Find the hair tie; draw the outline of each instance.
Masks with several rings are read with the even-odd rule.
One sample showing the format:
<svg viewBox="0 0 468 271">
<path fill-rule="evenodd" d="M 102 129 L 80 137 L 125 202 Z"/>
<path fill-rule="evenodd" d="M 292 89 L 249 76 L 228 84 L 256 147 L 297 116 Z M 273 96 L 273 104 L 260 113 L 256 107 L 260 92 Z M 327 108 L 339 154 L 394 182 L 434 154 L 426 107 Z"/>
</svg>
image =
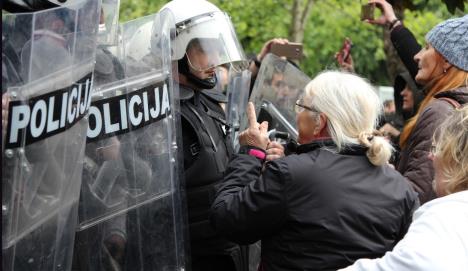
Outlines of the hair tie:
<svg viewBox="0 0 468 271">
<path fill-rule="evenodd" d="M 358 137 L 358 141 L 362 144 L 367 147 L 370 147 L 371 145 L 370 141 L 373 139 L 373 135 L 365 132 L 361 132 Z"/>
</svg>

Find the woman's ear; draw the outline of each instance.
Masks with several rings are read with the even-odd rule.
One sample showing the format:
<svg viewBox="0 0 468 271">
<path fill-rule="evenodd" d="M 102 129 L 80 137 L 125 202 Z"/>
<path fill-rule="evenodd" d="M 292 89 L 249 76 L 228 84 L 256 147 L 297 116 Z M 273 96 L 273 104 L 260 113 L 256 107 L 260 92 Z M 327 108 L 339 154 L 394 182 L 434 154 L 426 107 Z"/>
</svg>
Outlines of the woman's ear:
<svg viewBox="0 0 468 271">
<path fill-rule="evenodd" d="M 317 119 L 318 122 L 314 129 L 314 135 L 322 136 L 327 135 L 328 135 L 328 133 L 326 129 L 327 127 L 327 123 L 328 119 L 326 115 L 324 113 L 320 113 Z"/>
<path fill-rule="evenodd" d="M 447 73 L 445 72 L 453 66 L 453 65 L 446 60 L 444 60 L 443 67 L 444 73 Z"/>
</svg>

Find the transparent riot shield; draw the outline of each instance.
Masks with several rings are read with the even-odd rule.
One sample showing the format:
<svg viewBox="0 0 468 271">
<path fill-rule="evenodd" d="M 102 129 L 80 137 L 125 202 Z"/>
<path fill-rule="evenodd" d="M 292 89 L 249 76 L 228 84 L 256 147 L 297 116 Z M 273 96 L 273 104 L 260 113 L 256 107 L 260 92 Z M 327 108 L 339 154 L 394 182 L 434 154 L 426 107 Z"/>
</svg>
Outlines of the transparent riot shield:
<svg viewBox="0 0 468 271">
<path fill-rule="evenodd" d="M 250 99 L 254 103 L 259 121 L 268 121 L 270 132 L 280 132 L 287 133 L 293 139 L 297 139 L 297 134 L 294 105 L 296 101 L 302 93 L 310 78 L 289 62 L 272 54 L 269 54 L 263 59 Z"/>
<path fill-rule="evenodd" d="M 65 6 L 34 13 L 2 14 L 2 45 L 9 48 L 7 52 L 2 52 L 2 65 L 8 65 L 7 75 L 1 78 L 8 80 L 2 86 L 2 100 L 8 102 L 8 113 L 2 116 L 2 229 L 2 266 L 4 270 L 70 270 L 77 213 L 77 206 L 80 190 L 85 140 L 87 131 L 87 120 L 83 117 L 87 114 L 91 95 L 100 2 L 93 0 L 84 0 Z"/>
<path fill-rule="evenodd" d="M 107 51 L 112 54 L 100 60 L 108 63 L 101 63 L 97 60 L 96 67 L 112 65 L 107 80 L 103 74 L 100 81 L 96 85 L 89 112 L 89 121 L 79 211 L 79 225 L 76 235 L 73 270 L 184 270 L 184 252 L 182 235 L 178 177 L 176 160 L 177 146 L 175 127 L 175 92 L 172 81 L 171 56 L 170 44 L 171 40 L 171 30 L 174 25 L 172 17 L 165 13 L 159 13 L 122 24 L 120 28 L 120 40 L 116 47 L 108 47 Z"/>
<path fill-rule="evenodd" d="M 100 15 L 99 27 L 98 38 L 98 45 L 106 45 L 111 46 L 117 44 L 117 40 L 118 34 L 117 34 L 119 27 L 118 28 L 119 14 L 120 0 L 102 0 Z"/>
<path fill-rule="evenodd" d="M 241 72 L 231 69 L 229 73 L 229 79 L 228 83 L 227 90 L 228 101 L 226 109 L 226 119 L 228 126 L 230 130 L 230 134 L 233 144 L 235 150 L 237 151 L 239 147 L 238 140 L 238 136 L 240 131 L 241 121 L 246 119 L 242 117 L 244 117 L 246 110 L 249 93 L 251 76 L 251 72 L 249 70 L 245 70 Z"/>
</svg>

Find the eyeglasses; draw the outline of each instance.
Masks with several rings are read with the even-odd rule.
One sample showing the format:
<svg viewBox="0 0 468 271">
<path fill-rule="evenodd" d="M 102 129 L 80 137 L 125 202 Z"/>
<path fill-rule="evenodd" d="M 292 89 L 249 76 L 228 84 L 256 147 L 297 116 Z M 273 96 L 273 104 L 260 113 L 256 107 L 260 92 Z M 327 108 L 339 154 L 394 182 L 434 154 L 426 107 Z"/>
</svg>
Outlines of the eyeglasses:
<svg viewBox="0 0 468 271">
<path fill-rule="evenodd" d="M 295 112 L 298 114 L 304 111 L 304 109 L 315 113 L 319 113 L 319 112 L 311 107 L 307 106 L 302 104 L 302 99 L 298 99 L 295 103 Z"/>
</svg>

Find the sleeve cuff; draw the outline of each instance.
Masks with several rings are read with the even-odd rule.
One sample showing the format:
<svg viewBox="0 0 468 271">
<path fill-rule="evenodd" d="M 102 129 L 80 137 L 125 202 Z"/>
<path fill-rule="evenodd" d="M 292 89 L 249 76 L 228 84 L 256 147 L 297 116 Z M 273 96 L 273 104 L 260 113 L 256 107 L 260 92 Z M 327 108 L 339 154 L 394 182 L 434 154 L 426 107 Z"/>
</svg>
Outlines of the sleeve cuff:
<svg viewBox="0 0 468 271">
<path fill-rule="evenodd" d="M 251 156 L 255 157 L 259 159 L 263 162 L 266 158 L 266 154 L 265 150 L 252 146 L 241 146 L 239 150 L 239 153 L 242 154 L 247 154 Z"/>
</svg>

